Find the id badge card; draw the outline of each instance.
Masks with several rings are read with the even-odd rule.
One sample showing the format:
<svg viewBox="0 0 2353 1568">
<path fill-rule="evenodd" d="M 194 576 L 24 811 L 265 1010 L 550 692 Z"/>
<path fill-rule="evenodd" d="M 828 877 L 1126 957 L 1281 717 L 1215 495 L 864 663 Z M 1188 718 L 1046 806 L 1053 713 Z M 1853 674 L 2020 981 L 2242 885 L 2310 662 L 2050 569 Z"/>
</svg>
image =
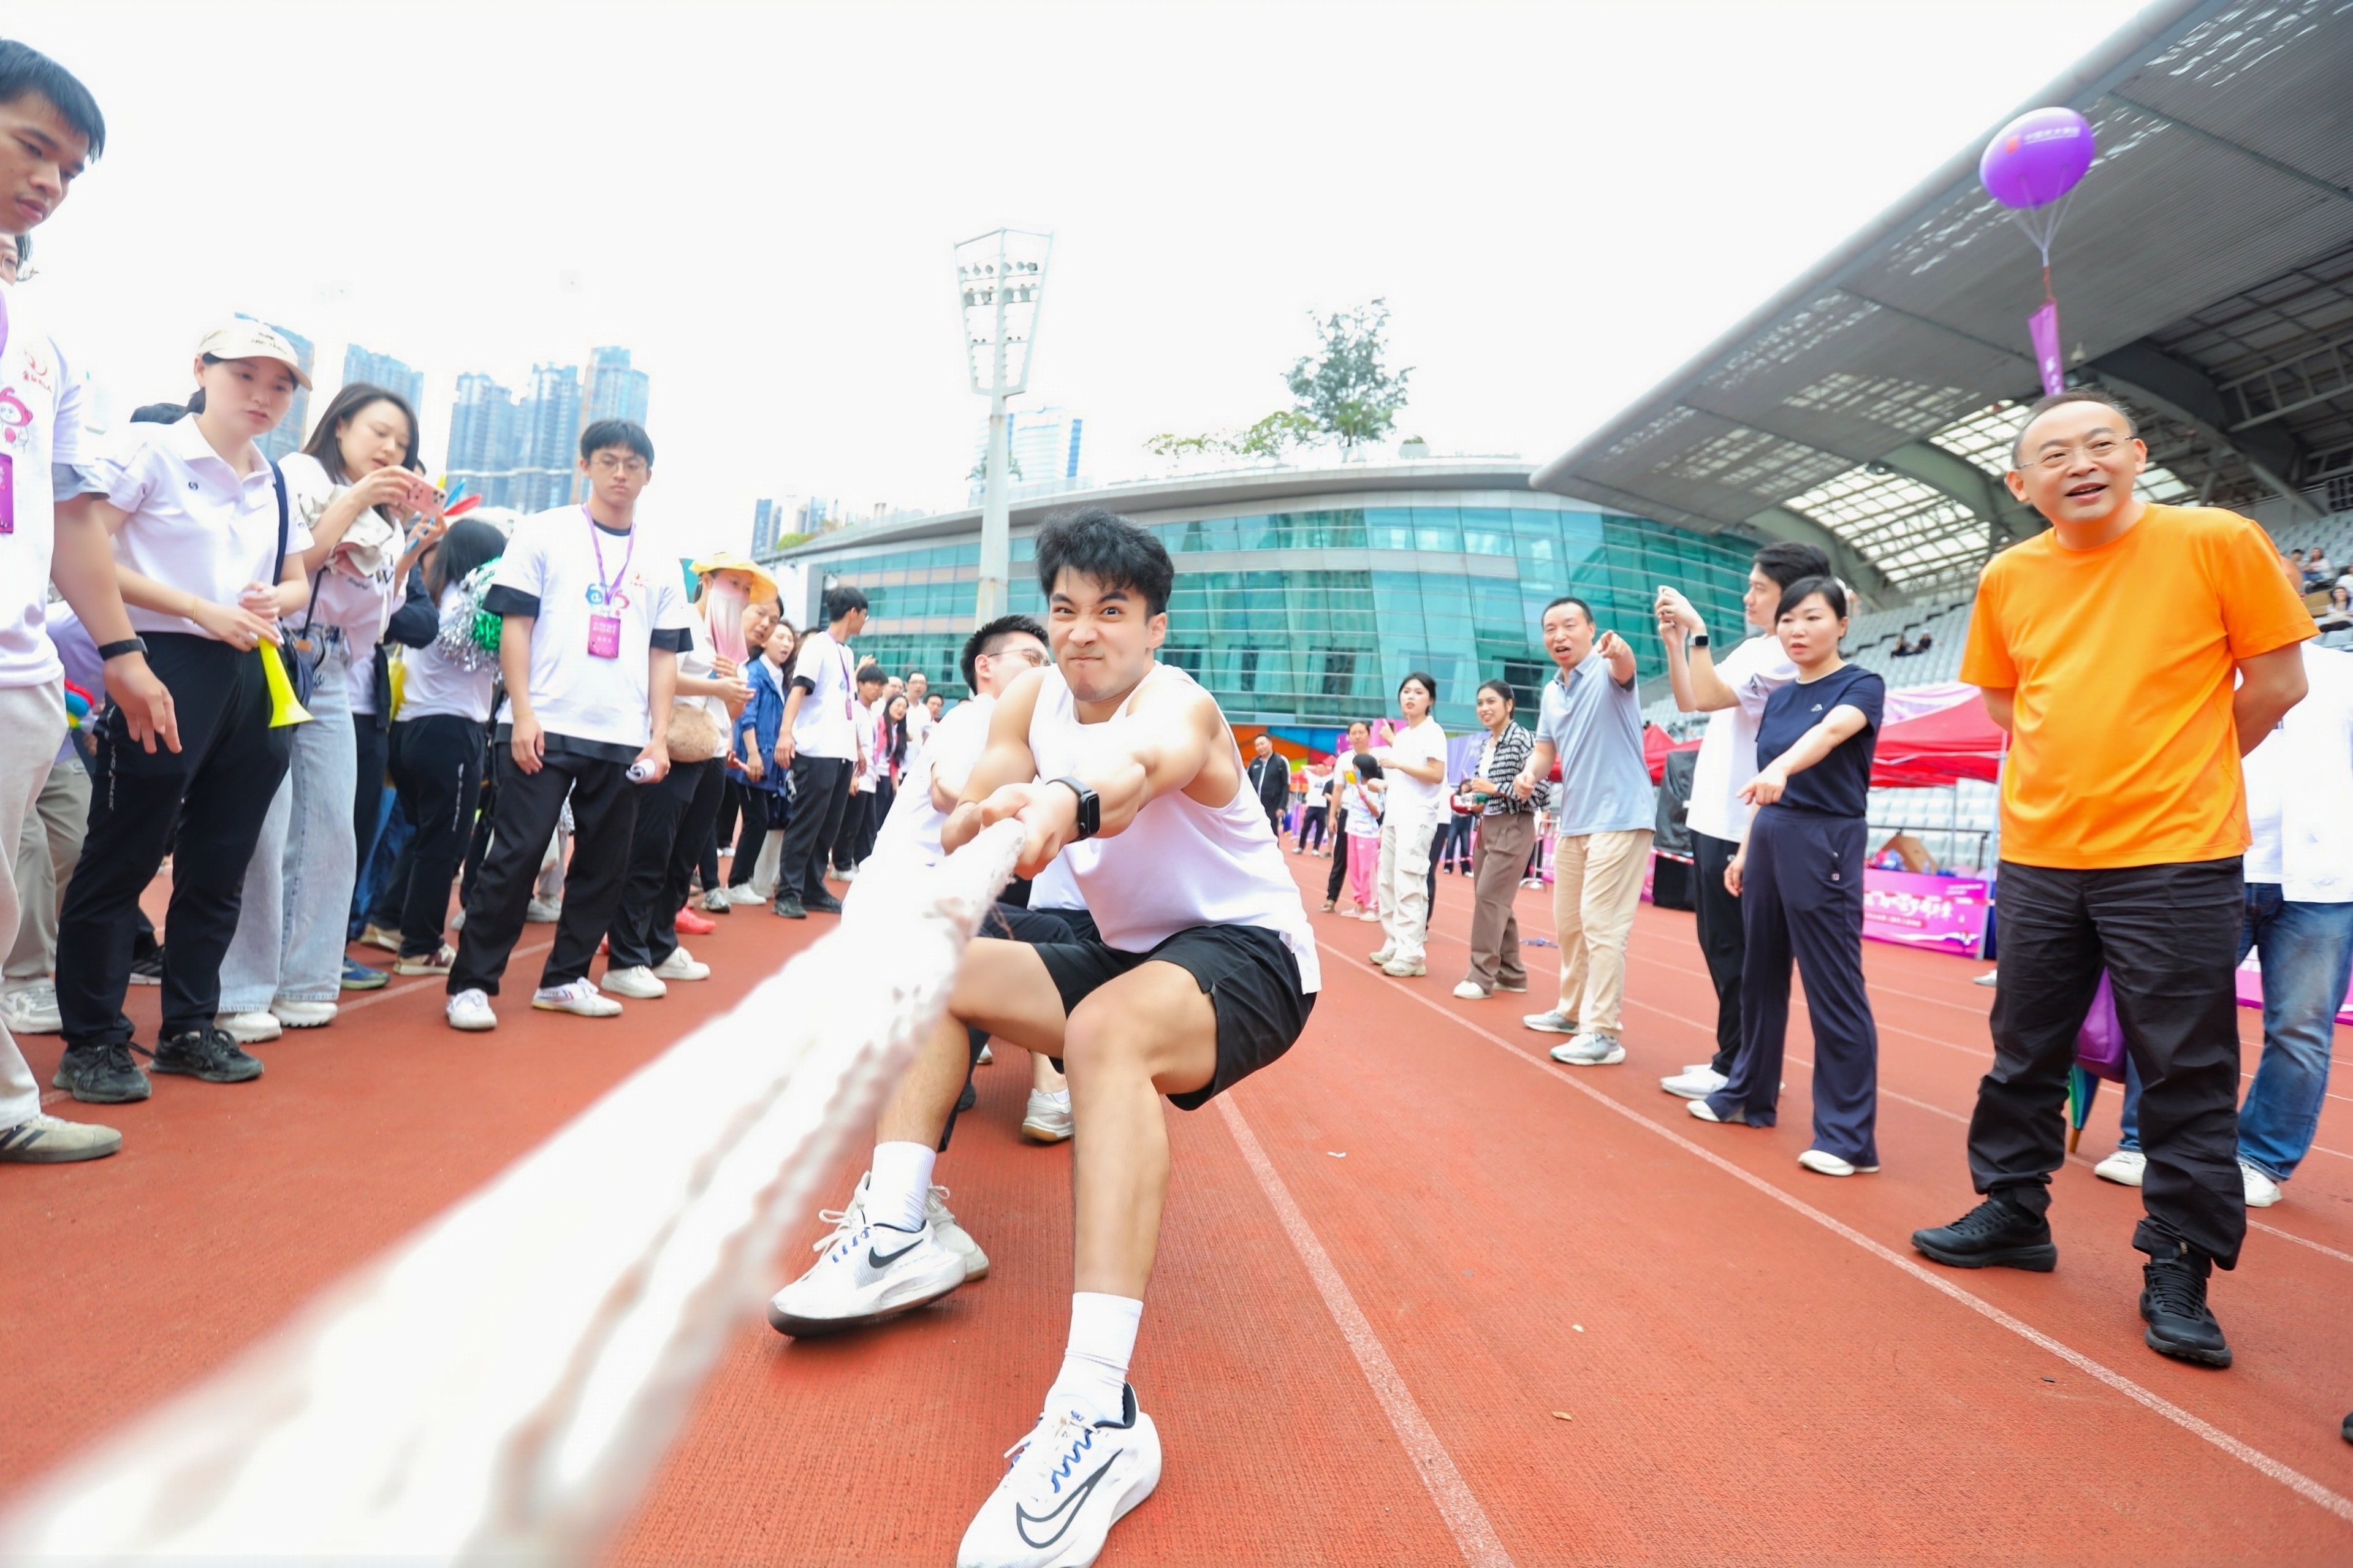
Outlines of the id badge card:
<svg viewBox="0 0 2353 1568">
<path fill-rule="evenodd" d="M 605 659 L 616 659 L 619 656 L 622 621 L 620 616 L 609 614 L 591 614 L 588 622 L 587 652 L 591 656 Z"/>
<path fill-rule="evenodd" d="M 13 470 L 13 455 L 0 450 L 0 535 L 13 535 L 15 517 L 15 492 Z"/>
</svg>

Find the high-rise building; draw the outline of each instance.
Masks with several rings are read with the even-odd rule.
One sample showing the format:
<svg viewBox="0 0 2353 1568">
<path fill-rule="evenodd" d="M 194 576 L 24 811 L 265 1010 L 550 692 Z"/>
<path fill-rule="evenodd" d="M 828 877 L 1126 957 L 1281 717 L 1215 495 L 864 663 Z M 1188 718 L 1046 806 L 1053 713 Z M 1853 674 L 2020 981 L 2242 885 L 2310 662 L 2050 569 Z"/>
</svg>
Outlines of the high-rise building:
<svg viewBox="0 0 2353 1568">
<path fill-rule="evenodd" d="M 514 506 L 518 450 L 518 410 L 512 391 L 487 375 L 470 373 L 459 376 L 445 468 L 453 483 L 462 479 L 490 506 Z"/>
<path fill-rule="evenodd" d="M 1080 477 L 1083 418 L 1060 407 L 1047 406 L 1037 409 L 1010 411 L 1008 483 L 1015 486 L 1063 486 Z M 973 497 L 977 498 L 984 489 L 988 422 L 984 418 L 977 430 L 970 481 Z"/>
<path fill-rule="evenodd" d="M 526 514 L 564 505 L 574 498 L 573 480 L 577 476 L 577 439 L 583 427 L 581 375 L 578 366 L 534 365 L 528 387 L 517 412 L 516 455 L 512 505 Z"/>
<path fill-rule="evenodd" d="M 755 500 L 751 554 L 755 560 L 773 551 L 778 537 L 788 531 L 781 525 L 786 513 L 786 503 L 772 499 Z"/>
<path fill-rule="evenodd" d="M 364 383 L 385 388 L 404 397 L 414 410 L 422 408 L 423 374 L 393 355 L 375 353 L 355 344 L 347 344 L 343 370 L 343 383 L 346 386 Z"/>
<path fill-rule="evenodd" d="M 581 429 L 590 423 L 607 418 L 626 419 L 642 426 L 647 422 L 649 401 L 649 377 L 646 372 L 631 368 L 629 349 L 604 345 L 591 350 L 581 414 Z M 586 479 L 575 471 L 572 498 L 575 502 L 586 498 Z"/>
<path fill-rule="evenodd" d="M 285 417 L 256 443 L 266 458 L 274 462 L 300 450 L 308 428 L 309 390 L 298 386 Z M 313 373 L 315 354 L 312 341 L 290 328 L 272 323 L 263 322 L 288 340 L 296 350 L 304 376 Z M 237 313 L 241 319 L 259 321 L 263 320 L 246 313 Z"/>
</svg>

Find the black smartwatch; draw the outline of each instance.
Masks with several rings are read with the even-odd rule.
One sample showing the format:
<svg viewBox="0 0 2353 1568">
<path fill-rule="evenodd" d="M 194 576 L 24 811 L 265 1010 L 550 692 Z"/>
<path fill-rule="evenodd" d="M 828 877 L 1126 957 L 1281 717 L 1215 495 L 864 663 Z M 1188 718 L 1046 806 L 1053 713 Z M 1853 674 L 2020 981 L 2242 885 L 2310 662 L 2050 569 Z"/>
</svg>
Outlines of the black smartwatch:
<svg viewBox="0 0 2353 1568">
<path fill-rule="evenodd" d="M 1077 798 L 1076 837 L 1081 840 L 1091 838 L 1098 832 L 1100 826 L 1100 800 L 1097 793 L 1073 777 L 1065 776 L 1049 781 L 1070 789 Z"/>
<path fill-rule="evenodd" d="M 1703 649 L 1710 646 L 1709 635 L 1704 630 L 1693 634 L 1689 640 L 1689 647 L 1696 649 Z"/>
<path fill-rule="evenodd" d="M 147 646 L 142 638 L 134 635 L 129 638 L 99 646 L 96 650 L 102 662 L 134 652 L 143 655 L 147 652 Z"/>
</svg>

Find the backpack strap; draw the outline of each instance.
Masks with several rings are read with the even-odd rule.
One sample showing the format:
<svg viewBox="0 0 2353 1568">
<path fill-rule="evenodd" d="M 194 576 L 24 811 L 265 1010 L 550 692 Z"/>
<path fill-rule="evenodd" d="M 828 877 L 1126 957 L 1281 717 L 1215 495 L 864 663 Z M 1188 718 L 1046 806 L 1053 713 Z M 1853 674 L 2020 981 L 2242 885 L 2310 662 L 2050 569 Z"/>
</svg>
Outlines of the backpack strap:
<svg viewBox="0 0 2353 1568">
<path fill-rule="evenodd" d="M 282 470 L 274 459 L 270 463 L 278 510 L 278 529 L 276 562 L 270 585 L 274 589 L 281 580 L 289 540 L 290 520 L 289 492 Z"/>
</svg>

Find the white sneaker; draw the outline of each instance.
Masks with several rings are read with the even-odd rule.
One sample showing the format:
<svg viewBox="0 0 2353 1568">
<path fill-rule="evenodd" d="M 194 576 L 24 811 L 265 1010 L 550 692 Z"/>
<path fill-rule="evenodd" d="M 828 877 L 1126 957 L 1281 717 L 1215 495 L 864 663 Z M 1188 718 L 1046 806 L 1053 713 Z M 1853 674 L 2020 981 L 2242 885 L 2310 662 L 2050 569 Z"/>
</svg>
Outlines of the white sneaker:
<svg viewBox="0 0 2353 1568">
<path fill-rule="evenodd" d="M 497 1019 L 486 993 L 479 989 L 468 989 L 449 997 L 445 1006 L 445 1018 L 451 1028 L 466 1032 L 482 1032 L 495 1029 Z"/>
<path fill-rule="evenodd" d="M 934 1184 L 929 1190 L 926 1202 L 926 1217 L 935 1242 L 963 1260 L 965 1280 L 968 1282 L 985 1277 L 990 1266 L 987 1255 L 961 1226 L 944 1201 L 949 1196 L 949 1189 Z M 861 1195 L 865 1181 L 861 1179 Z"/>
<path fill-rule="evenodd" d="M 598 989 L 607 994 L 638 1000 L 653 1000 L 667 996 L 667 985 L 645 966 L 609 968 L 598 983 Z"/>
<path fill-rule="evenodd" d="M 1798 1157 L 1798 1163 L 1807 1170 L 1828 1176 L 1845 1177 L 1859 1173 L 1874 1173 L 1880 1169 L 1875 1165 L 1859 1166 L 1826 1151 L 1810 1148 Z"/>
<path fill-rule="evenodd" d="M 1729 1116 L 1719 1116 L 1704 1098 L 1690 1100 L 1686 1107 L 1689 1115 L 1697 1119 L 1719 1125 L 1746 1125 L 1745 1107 L 1736 1107 Z"/>
<path fill-rule="evenodd" d="M 837 1215 L 834 1233 L 814 1245 L 820 1260 L 770 1300 L 767 1319 L 780 1332 L 798 1339 L 876 1324 L 943 1298 L 965 1282 L 965 1261 L 936 1240 L 930 1225 L 915 1233 L 868 1223 L 860 1201 Z"/>
<path fill-rule="evenodd" d="M 1725 1086 L 1728 1080 L 1727 1075 L 1715 1072 L 1711 1065 L 1704 1063 L 1689 1066 L 1681 1074 L 1661 1079 L 1661 1086 L 1667 1093 L 1687 1099 L 1694 1100 L 1703 1099 Z"/>
<path fill-rule="evenodd" d="M 738 885 L 726 890 L 725 897 L 731 906 L 754 906 L 766 904 L 768 899 L 748 885 Z"/>
<path fill-rule="evenodd" d="M 1525 1015 L 1523 1019 L 1524 1027 L 1533 1031 L 1574 1035 L 1578 1033 L 1577 1022 L 1556 1008 L 1539 1014 Z"/>
<path fill-rule="evenodd" d="M 1414 978 L 1425 976 L 1427 972 L 1425 959 L 1419 957 L 1408 957 L 1400 955 L 1391 959 L 1380 966 L 1383 973 L 1395 978 Z"/>
<path fill-rule="evenodd" d="M 1995 987 L 1998 983 L 1998 968 L 1972 979 L 1972 984 L 1982 987 Z"/>
<path fill-rule="evenodd" d="M 55 1034 L 61 1033 L 61 1020 L 54 984 L 44 982 L 10 993 L 0 999 L 0 1021 L 13 1035 Z"/>
<path fill-rule="evenodd" d="M 1567 1065 L 1609 1065 L 1623 1062 L 1626 1052 L 1617 1036 L 1590 1033 L 1581 1033 L 1548 1052 L 1553 1060 Z"/>
<path fill-rule="evenodd" d="M 1022 1135 L 1032 1141 L 1043 1144 L 1054 1144 L 1070 1139 L 1074 1129 L 1069 1091 L 1049 1092 L 1032 1088 L 1029 1093 L 1025 1118 L 1021 1125 Z"/>
<path fill-rule="evenodd" d="M 1161 1475 L 1162 1455 L 1155 1426 L 1138 1407 L 1132 1387 L 1124 1389 L 1121 1422 L 1093 1421 L 1069 1410 L 1043 1416 L 1029 1436 L 1007 1454 L 1015 1462 L 970 1524 L 957 1550 L 957 1568 L 1083 1568 L 1096 1561 L 1112 1526 L 1152 1493 Z"/>
<path fill-rule="evenodd" d="M 1474 980 L 1466 980 L 1454 987 L 1451 994 L 1457 999 L 1468 1001 L 1486 999 L 1490 993 Z"/>
<path fill-rule="evenodd" d="M 455 960 L 456 950 L 446 942 L 438 945 L 432 954 L 397 958 L 394 965 L 394 973 L 398 976 L 432 975 L 447 976 Z"/>
<path fill-rule="evenodd" d="M 2280 1202 L 2284 1195 L 2282 1185 L 2243 1159 L 2239 1163 L 2244 1185 L 2244 1202 L 2247 1207 L 2269 1207 Z"/>
<path fill-rule="evenodd" d="M 608 1017 L 619 1015 L 624 1011 L 619 1003 L 600 993 L 597 987 L 585 977 L 559 987 L 543 987 L 534 991 L 532 1002 L 533 1009 L 567 1012 L 584 1017 Z"/>
<path fill-rule="evenodd" d="M 526 923 L 551 924 L 556 923 L 560 917 L 562 906 L 560 899 L 547 899 L 535 896 L 529 900 L 526 910 Z"/>
<path fill-rule="evenodd" d="M 2134 1187 L 2143 1186 L 2146 1160 L 2141 1150 L 2120 1149 L 2094 1166 L 2094 1174 L 2098 1178 L 2119 1184 Z"/>
<path fill-rule="evenodd" d="M 448 928 L 454 933 L 463 932 L 466 917 L 466 909 L 461 906 L 450 917 Z"/>
<path fill-rule="evenodd" d="M 1382 947 L 1368 955 L 1368 962 L 1375 967 L 1382 967 L 1388 963 L 1395 956 L 1394 948 L 1386 942 Z"/>
<path fill-rule="evenodd" d="M 710 966 L 693 959 L 688 950 L 681 947 L 660 964 L 652 969 L 653 976 L 661 980 L 700 980 L 707 979 L 712 971 Z"/>
<path fill-rule="evenodd" d="M 232 1014 L 223 1014 L 216 1017 L 216 1023 L 240 1044 L 267 1042 L 280 1038 L 283 1031 L 280 1020 L 268 1011 L 257 1011 Z"/>
<path fill-rule="evenodd" d="M 993 1051 L 990 1045 L 984 1044 L 981 1048 L 976 1062 L 976 1065 L 990 1065 L 994 1062 Z"/>
<path fill-rule="evenodd" d="M 274 999 L 268 1011 L 286 1028 L 316 1028 L 332 1023 L 338 1014 L 336 1003 Z"/>
</svg>

